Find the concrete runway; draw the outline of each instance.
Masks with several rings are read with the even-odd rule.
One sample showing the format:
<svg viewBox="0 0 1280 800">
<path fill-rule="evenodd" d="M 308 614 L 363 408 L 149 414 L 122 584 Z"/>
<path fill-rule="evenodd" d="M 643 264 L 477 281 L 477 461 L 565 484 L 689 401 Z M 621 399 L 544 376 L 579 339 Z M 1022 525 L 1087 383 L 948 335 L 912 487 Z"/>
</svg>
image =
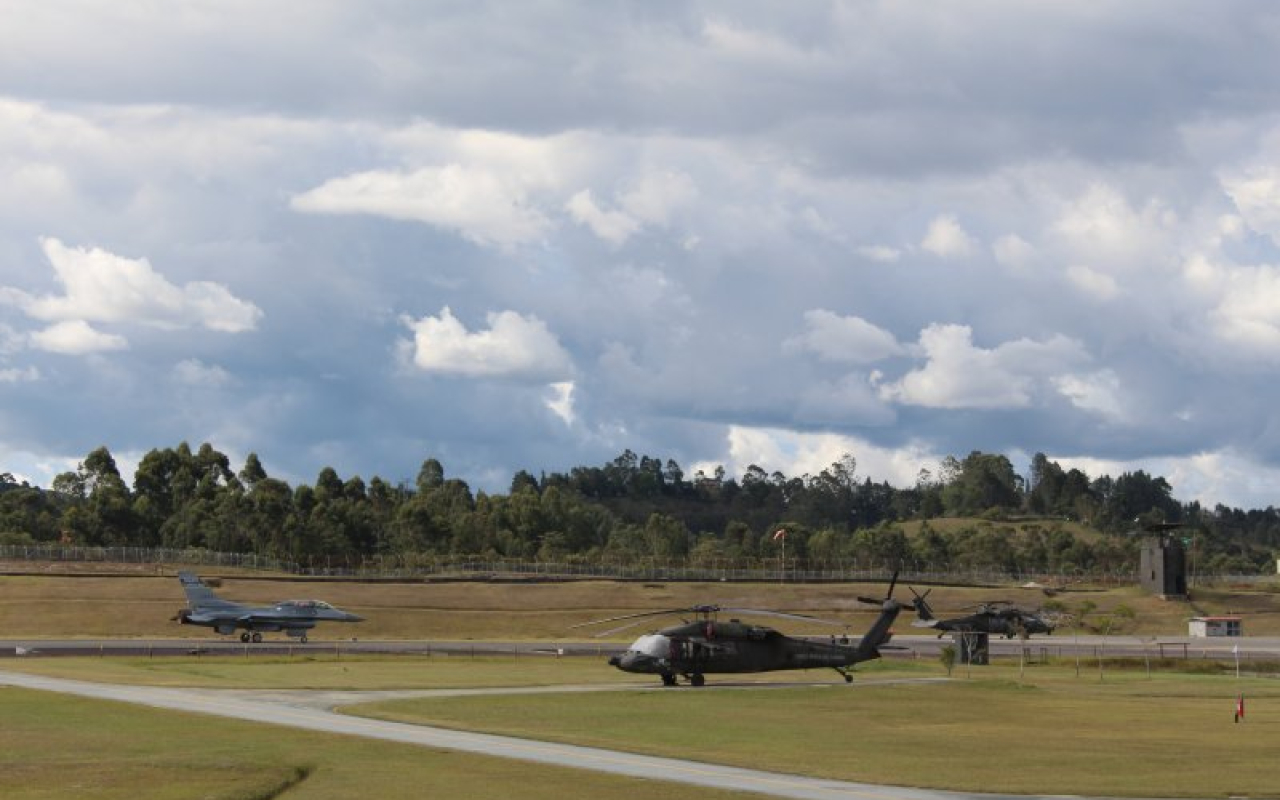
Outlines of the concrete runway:
<svg viewBox="0 0 1280 800">
<path fill-rule="evenodd" d="M 528 693 L 635 690 L 636 686 L 542 688 L 506 690 L 412 690 L 389 692 L 330 692 L 181 689 L 114 685 L 59 679 L 0 671 L 0 684 L 188 712 L 194 712 L 336 734 L 344 734 L 633 777 L 806 800 L 848 800 L 852 798 L 882 800 L 1042 800 L 1035 795 L 991 795 L 884 786 L 813 778 L 517 738 L 358 718 L 337 713 L 333 706 L 358 702 L 464 693 Z M 832 691 L 856 691 L 877 685 L 875 681 L 865 681 L 852 688 L 833 686 Z M 698 691 L 717 691 L 710 686 Z"/>
</svg>

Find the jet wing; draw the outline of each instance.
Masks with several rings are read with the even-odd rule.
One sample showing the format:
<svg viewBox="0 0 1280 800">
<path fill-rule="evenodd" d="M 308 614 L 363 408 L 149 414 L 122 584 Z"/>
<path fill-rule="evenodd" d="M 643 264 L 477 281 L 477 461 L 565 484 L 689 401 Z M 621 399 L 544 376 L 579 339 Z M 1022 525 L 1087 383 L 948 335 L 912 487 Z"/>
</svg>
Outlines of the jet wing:
<svg viewBox="0 0 1280 800">
<path fill-rule="evenodd" d="M 190 624 L 213 624 L 221 622 L 228 622 L 233 621 L 233 617 L 225 613 L 207 612 L 200 612 L 196 613 L 188 613 L 184 615 L 185 620 Z"/>
<path fill-rule="evenodd" d="M 265 612 L 260 610 L 253 610 L 236 618 L 236 623 L 244 626 L 267 625 L 279 626 L 294 629 L 311 628 L 315 626 L 316 622 L 315 618 Z"/>
</svg>

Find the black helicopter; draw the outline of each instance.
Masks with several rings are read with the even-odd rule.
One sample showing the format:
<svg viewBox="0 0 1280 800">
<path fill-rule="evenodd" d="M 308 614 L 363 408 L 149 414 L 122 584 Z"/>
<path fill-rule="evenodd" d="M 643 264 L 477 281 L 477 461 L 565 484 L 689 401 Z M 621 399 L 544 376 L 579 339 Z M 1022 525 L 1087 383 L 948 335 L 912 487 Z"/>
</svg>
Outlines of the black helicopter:
<svg viewBox="0 0 1280 800">
<path fill-rule="evenodd" d="M 1000 635 L 1010 639 L 1017 637 L 1024 638 L 1037 633 L 1051 634 L 1057 623 L 1041 614 L 1021 609 L 1006 601 L 988 601 L 969 608 L 977 608 L 976 613 L 965 616 L 948 619 L 936 619 L 926 599 L 931 589 L 922 595 L 911 589 L 915 597 L 914 605 L 918 618 L 911 624 L 915 627 L 926 627 L 939 631 L 939 638 L 946 633 L 980 633 Z"/>
<path fill-rule="evenodd" d="M 825 642 L 787 636 L 771 628 L 745 623 L 737 619 L 718 621 L 720 612 L 770 616 L 835 625 L 842 624 L 809 616 L 772 611 L 706 605 L 626 615 L 584 623 L 577 627 L 663 615 L 687 615 L 695 618 L 638 638 L 625 652 L 610 659 L 609 664 L 623 671 L 659 675 L 665 686 L 676 686 L 678 676 L 684 676 L 692 686 L 704 686 L 706 673 L 751 673 L 779 670 L 831 668 L 840 673 L 848 683 L 852 681 L 851 667 L 856 663 L 881 658 L 880 649 L 891 639 L 890 627 L 902 609 L 915 607 L 891 599 L 898 575 L 895 571 L 886 597 L 882 599 L 858 597 L 858 601 L 879 606 L 881 613 L 869 630 L 855 645 L 846 638 Z M 639 623 L 633 622 L 597 635 L 605 636 Z"/>
</svg>

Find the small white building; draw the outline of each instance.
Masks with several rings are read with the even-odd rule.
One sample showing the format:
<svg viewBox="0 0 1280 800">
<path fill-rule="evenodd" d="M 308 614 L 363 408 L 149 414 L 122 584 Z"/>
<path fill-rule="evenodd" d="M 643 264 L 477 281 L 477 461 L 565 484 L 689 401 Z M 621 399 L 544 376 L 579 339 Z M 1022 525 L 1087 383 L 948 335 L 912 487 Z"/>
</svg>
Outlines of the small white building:
<svg viewBox="0 0 1280 800">
<path fill-rule="evenodd" d="M 1242 618 L 1237 616 L 1208 616 L 1190 618 L 1188 633 L 1190 637 L 1238 637 L 1243 635 Z"/>
</svg>

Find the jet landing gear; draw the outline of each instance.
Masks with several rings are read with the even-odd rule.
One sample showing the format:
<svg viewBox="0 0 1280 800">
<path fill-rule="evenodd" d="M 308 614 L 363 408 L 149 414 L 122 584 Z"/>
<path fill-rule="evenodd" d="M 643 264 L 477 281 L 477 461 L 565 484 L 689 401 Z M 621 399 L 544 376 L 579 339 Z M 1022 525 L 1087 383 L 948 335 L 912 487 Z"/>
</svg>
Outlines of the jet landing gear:
<svg viewBox="0 0 1280 800">
<path fill-rule="evenodd" d="M 251 633 L 246 631 L 240 634 L 240 639 L 242 643 L 248 643 L 251 641 L 254 643 L 260 643 L 262 640 L 262 636 L 260 632 L 255 632 Z"/>
</svg>

